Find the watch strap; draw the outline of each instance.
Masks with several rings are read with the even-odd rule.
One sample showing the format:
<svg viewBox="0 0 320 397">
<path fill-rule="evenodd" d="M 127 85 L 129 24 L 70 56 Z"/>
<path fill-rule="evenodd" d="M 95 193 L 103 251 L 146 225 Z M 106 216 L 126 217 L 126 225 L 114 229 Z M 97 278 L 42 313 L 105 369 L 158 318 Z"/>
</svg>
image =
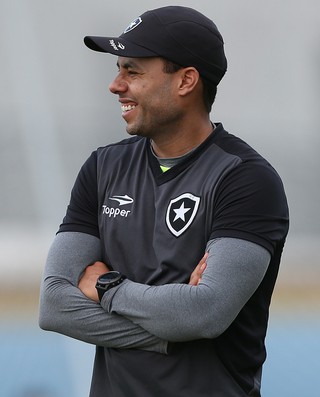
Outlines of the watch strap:
<svg viewBox="0 0 320 397">
<path fill-rule="evenodd" d="M 99 278 L 97 281 L 96 285 L 96 289 L 98 293 L 99 300 L 101 301 L 106 291 L 122 283 L 125 278 L 126 280 L 126 276 L 120 274 L 120 276 L 117 280 L 113 281 L 106 285 L 103 285 L 99 284 Z"/>
</svg>

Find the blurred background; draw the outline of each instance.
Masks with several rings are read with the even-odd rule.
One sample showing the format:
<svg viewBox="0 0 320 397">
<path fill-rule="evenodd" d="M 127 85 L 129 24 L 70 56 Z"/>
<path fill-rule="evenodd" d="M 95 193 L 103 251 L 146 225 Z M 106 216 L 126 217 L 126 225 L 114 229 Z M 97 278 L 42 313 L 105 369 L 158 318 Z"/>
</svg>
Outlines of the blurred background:
<svg viewBox="0 0 320 397">
<path fill-rule="evenodd" d="M 118 102 L 108 91 L 108 85 L 117 70 L 115 57 L 90 51 L 83 44 L 84 35 L 119 35 L 130 22 L 146 10 L 171 4 L 167 1 L 111 2 L 104 0 L 0 0 L 0 107 L 0 299 L 0 397 L 86 397 L 89 391 L 94 347 L 39 329 L 37 325 L 39 285 L 48 248 L 64 215 L 73 183 L 79 169 L 90 153 L 98 147 L 127 137 Z M 215 21 L 224 37 L 229 68 L 219 87 L 217 98 L 212 114 L 212 121 L 222 121 L 226 129 L 248 142 L 272 163 L 282 177 L 288 197 L 291 215 L 291 227 L 272 304 L 267 338 L 268 358 L 264 368 L 262 392 L 264 397 L 319 397 L 320 315 L 320 217 L 319 213 L 320 195 L 319 121 L 320 117 L 320 4 L 318 0 L 241 0 L 177 1 L 173 4 L 197 8 Z"/>
</svg>

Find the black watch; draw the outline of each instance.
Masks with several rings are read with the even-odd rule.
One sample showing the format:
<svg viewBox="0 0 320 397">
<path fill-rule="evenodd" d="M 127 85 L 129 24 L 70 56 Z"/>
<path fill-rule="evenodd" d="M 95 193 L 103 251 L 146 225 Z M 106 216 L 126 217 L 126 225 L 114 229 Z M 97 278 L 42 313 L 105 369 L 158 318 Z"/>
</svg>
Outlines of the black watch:
<svg viewBox="0 0 320 397">
<path fill-rule="evenodd" d="M 105 292 L 112 288 L 120 284 L 126 277 L 119 272 L 117 271 L 110 271 L 110 272 L 103 274 L 97 279 L 96 287 L 98 294 L 100 302 Z"/>
</svg>

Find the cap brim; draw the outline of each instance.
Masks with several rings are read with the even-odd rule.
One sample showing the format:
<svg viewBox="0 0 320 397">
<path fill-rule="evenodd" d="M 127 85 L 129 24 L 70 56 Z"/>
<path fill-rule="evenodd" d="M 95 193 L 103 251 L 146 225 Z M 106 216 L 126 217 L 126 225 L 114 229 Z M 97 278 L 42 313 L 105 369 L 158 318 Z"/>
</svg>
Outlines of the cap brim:
<svg viewBox="0 0 320 397">
<path fill-rule="evenodd" d="M 121 37 L 111 37 L 89 36 L 85 36 L 84 41 L 85 45 L 92 50 L 100 52 L 109 53 L 115 55 L 129 57 L 135 57 L 139 58 L 144 57 L 154 57 L 159 55 L 152 51 L 144 47 L 142 47 L 126 40 Z"/>
</svg>

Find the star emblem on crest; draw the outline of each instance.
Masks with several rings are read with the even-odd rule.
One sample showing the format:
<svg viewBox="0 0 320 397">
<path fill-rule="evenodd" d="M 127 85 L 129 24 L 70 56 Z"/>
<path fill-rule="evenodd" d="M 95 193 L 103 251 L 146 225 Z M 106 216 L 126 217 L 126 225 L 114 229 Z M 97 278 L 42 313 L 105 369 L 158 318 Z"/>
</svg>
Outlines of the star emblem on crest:
<svg viewBox="0 0 320 397">
<path fill-rule="evenodd" d="M 176 215 L 173 221 L 174 222 L 179 219 L 181 219 L 184 223 L 185 221 L 185 214 L 192 208 L 185 208 L 185 204 L 183 201 L 181 205 L 178 209 L 173 209 L 173 210 L 176 214 Z"/>
<path fill-rule="evenodd" d="M 198 211 L 199 206 L 200 202 L 200 198 L 190 193 L 184 193 L 179 196 L 171 200 L 168 206 L 166 214 L 166 224 L 171 233 L 175 236 L 178 237 L 184 233 L 191 225 L 195 218 Z"/>
</svg>

